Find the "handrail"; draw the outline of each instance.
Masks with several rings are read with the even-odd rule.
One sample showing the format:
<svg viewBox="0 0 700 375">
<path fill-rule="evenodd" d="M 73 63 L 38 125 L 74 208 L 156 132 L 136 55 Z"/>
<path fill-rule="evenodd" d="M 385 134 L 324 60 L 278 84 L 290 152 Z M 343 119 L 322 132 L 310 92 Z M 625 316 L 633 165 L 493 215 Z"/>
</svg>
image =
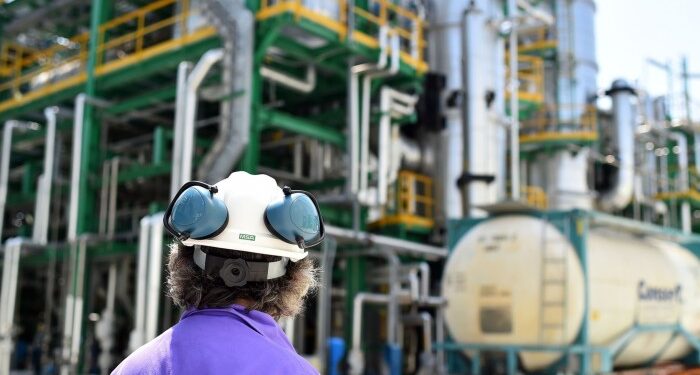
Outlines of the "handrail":
<svg viewBox="0 0 700 375">
<path fill-rule="evenodd" d="M 370 4 L 375 5 L 371 10 L 355 6 L 351 10 L 356 17 L 352 33 L 354 41 L 372 48 L 378 47 L 376 35 L 380 27 L 387 26 L 400 37 L 402 48 L 402 59 L 409 65 L 420 71 L 427 71 L 427 65 L 424 60 L 424 50 L 425 46 L 424 33 L 425 21 L 415 13 L 388 0 L 374 0 Z M 349 6 L 347 0 L 329 0 L 322 5 L 331 9 L 337 9 L 337 15 L 330 16 L 322 10 L 307 7 L 300 0 L 261 0 L 260 7 L 256 17 L 260 21 L 268 19 L 284 13 L 292 13 L 297 21 L 303 18 L 324 26 L 338 34 L 339 39 L 344 39 L 348 32 L 346 23 Z"/>
<path fill-rule="evenodd" d="M 178 0 L 157 0 L 142 7 L 119 16 L 100 25 L 98 29 L 97 61 L 96 68 L 103 67 L 114 61 L 144 53 L 146 49 L 157 46 L 175 39 L 175 30 L 156 38 L 146 38 L 154 33 L 176 25 L 180 27 L 179 36 L 183 39 L 204 29 L 206 25 L 190 32 L 187 28 L 187 21 L 195 12 L 189 9 L 189 0 L 180 1 L 181 6 L 177 8 Z M 8 98 L 18 99 L 39 88 L 67 80 L 72 77 L 76 79 L 84 79 L 84 72 L 87 61 L 89 32 L 76 35 L 61 44 L 57 43 L 43 50 L 30 49 L 12 42 L 3 42 L 3 46 L 0 50 L 0 74 L 10 78 L 0 83 L 0 94 L 9 92 Z M 147 17 L 157 12 L 163 18 L 149 21 Z M 171 13 L 165 13 L 168 7 L 172 7 Z M 118 49 L 120 53 L 108 54 Z"/>
<path fill-rule="evenodd" d="M 518 88 L 518 95 L 521 100 L 528 100 L 538 102 L 544 101 L 544 67 L 543 60 L 538 57 L 520 54 L 518 57 L 518 77 L 519 83 Z M 508 69 L 509 61 L 506 59 L 506 82 L 510 81 L 510 70 Z M 506 85 L 505 92 L 506 98 L 509 98 L 511 94 L 510 89 L 510 85 Z M 506 50 L 506 56 L 509 54 Z"/>
</svg>

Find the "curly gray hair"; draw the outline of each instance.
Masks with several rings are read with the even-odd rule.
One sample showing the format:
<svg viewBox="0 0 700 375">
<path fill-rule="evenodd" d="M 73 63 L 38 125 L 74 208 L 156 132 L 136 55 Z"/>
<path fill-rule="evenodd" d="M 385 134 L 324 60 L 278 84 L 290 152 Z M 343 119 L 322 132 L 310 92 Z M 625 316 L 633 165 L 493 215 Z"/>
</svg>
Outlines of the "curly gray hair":
<svg viewBox="0 0 700 375">
<path fill-rule="evenodd" d="M 267 313 L 275 318 L 296 316 L 302 310 L 305 297 L 308 293 L 315 290 L 317 286 L 317 270 L 313 262 L 308 257 L 297 262 L 289 262 L 285 276 L 276 279 L 260 282 L 251 282 L 239 287 L 227 287 L 221 278 L 208 276 L 194 263 L 193 256 L 194 248 L 175 243 L 171 247 L 167 268 L 168 272 L 167 282 L 168 288 L 168 294 L 175 304 L 182 308 L 202 308 L 225 307 L 242 300 L 248 301 L 250 310 L 257 310 Z M 225 255 L 253 261 L 278 261 L 280 257 L 252 253 L 227 250 Z M 215 253 L 220 249 L 208 248 L 209 252 Z"/>
</svg>

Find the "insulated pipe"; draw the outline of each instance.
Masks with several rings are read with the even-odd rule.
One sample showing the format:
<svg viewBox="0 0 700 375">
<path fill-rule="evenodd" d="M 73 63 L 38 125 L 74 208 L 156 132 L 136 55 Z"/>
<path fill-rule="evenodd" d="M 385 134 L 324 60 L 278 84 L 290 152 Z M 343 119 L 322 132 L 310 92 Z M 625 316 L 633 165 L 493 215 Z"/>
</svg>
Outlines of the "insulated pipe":
<svg viewBox="0 0 700 375">
<path fill-rule="evenodd" d="M 618 210 L 624 208 L 632 200 L 634 181 L 634 145 L 635 123 L 631 99 L 635 94 L 633 89 L 623 80 L 619 79 L 613 82 L 612 87 L 605 93 L 612 97 L 613 105 L 613 118 L 615 126 L 614 141 L 616 142 L 619 165 L 617 176 L 615 183 L 611 189 L 602 193 L 599 197 L 598 203 L 603 210 L 608 211 Z"/>
<path fill-rule="evenodd" d="M 359 176 L 360 166 L 360 150 L 361 146 L 360 135 L 360 114 L 359 91 L 359 75 L 374 69 L 382 69 L 386 66 L 387 58 L 387 41 L 388 29 L 382 26 L 379 31 L 379 47 L 380 51 L 378 63 L 365 63 L 353 66 L 351 69 L 349 90 L 350 92 L 350 114 L 349 118 L 350 124 L 350 129 L 349 133 L 350 139 L 349 145 L 350 173 L 349 183 L 351 195 L 358 195 L 360 188 Z"/>
<path fill-rule="evenodd" d="M 145 343 L 157 337 L 158 327 L 158 317 L 161 295 L 161 278 L 163 247 L 163 213 L 159 213 L 150 216 L 150 237 L 148 269 L 147 304 L 146 309 L 145 332 Z"/>
<path fill-rule="evenodd" d="M 395 75 L 398 71 L 400 66 L 400 42 L 398 34 L 394 33 L 391 40 L 391 65 L 388 71 L 379 69 L 367 73 L 363 78 L 362 97 L 363 102 L 361 116 L 361 142 L 360 165 L 360 197 L 366 201 L 368 192 L 369 143 L 371 104 L 371 86 L 372 80 L 377 78 Z"/>
<path fill-rule="evenodd" d="M 48 242 L 48 228 L 51 198 L 51 193 L 53 178 L 55 147 L 55 136 L 58 107 L 48 107 L 43 111 L 47 121 L 46 130 L 44 158 L 44 168 L 43 173 L 39 178 L 37 193 L 40 195 L 37 198 L 35 209 L 35 221 L 33 231 L 33 242 L 44 245 Z"/>
<path fill-rule="evenodd" d="M 67 236 L 68 242 L 74 242 L 77 238 L 78 207 L 79 203 L 79 194 L 80 168 L 82 156 L 82 142 L 85 104 L 88 96 L 84 93 L 80 93 L 75 97 L 74 112 L 73 134 L 72 153 L 71 178 L 71 185 L 69 203 L 69 215 Z"/>
<path fill-rule="evenodd" d="M 386 205 L 387 199 L 388 186 L 390 182 L 390 176 L 394 171 L 389 168 L 391 156 L 396 147 L 396 142 L 392 142 L 391 129 L 391 121 L 392 113 L 396 113 L 400 115 L 411 115 L 414 111 L 414 106 L 417 100 L 416 97 L 399 92 L 388 87 L 383 87 L 380 96 L 380 108 L 381 114 L 379 130 L 379 144 L 378 151 L 379 155 L 378 170 L 377 205 Z M 397 168 L 399 166 L 392 166 Z"/>
<path fill-rule="evenodd" d="M 114 157 L 110 162 L 110 171 L 109 194 L 109 204 L 107 214 L 107 235 L 109 239 L 113 239 L 115 232 L 116 221 L 117 199 L 118 178 L 120 157 Z"/>
<path fill-rule="evenodd" d="M 5 245 L 2 280 L 2 289 L 0 293 L 0 375 L 10 375 L 11 356 L 13 347 L 13 327 L 16 299 L 17 284 L 20 256 L 22 246 L 25 240 L 17 236 L 6 241 Z"/>
<path fill-rule="evenodd" d="M 186 113 L 185 108 L 186 99 L 187 77 L 192 67 L 192 63 L 187 61 L 179 62 L 177 74 L 176 102 L 175 115 L 172 160 L 170 197 L 173 198 L 181 186 L 182 157 L 183 135 Z"/>
<path fill-rule="evenodd" d="M 182 135 L 182 159 L 180 175 L 180 180 L 177 185 L 178 187 L 191 180 L 194 149 L 195 128 L 197 105 L 197 91 L 209 71 L 215 64 L 224 58 L 224 49 L 215 49 L 208 51 L 203 55 L 190 74 L 187 79 L 185 93 L 185 111 Z"/>
<path fill-rule="evenodd" d="M 555 24 L 555 20 L 553 16 L 546 12 L 536 8 L 527 0 L 517 0 L 517 6 L 527 13 L 527 15 L 539 21 L 547 26 L 551 26 Z"/>
<path fill-rule="evenodd" d="M 461 31 L 461 37 L 462 41 L 461 45 L 461 49 L 462 101 L 461 115 L 462 125 L 462 174 L 467 175 L 470 171 L 470 139 L 471 135 L 470 108 L 470 85 L 471 73 L 469 61 L 470 44 L 469 41 L 470 34 L 469 29 L 469 20 L 470 16 L 476 9 L 475 2 L 472 0 L 462 14 Z M 466 218 L 470 213 L 471 203 L 470 182 L 466 180 L 460 188 L 462 202 L 462 213 Z"/>
<path fill-rule="evenodd" d="M 420 358 L 420 367 L 417 374 L 424 375 L 433 374 L 435 364 L 432 349 L 432 331 L 433 317 L 427 312 L 421 312 L 421 313 L 405 316 L 403 320 L 405 324 L 419 325 L 422 327 L 423 349 Z"/>
<path fill-rule="evenodd" d="M 510 98 L 510 144 L 511 199 L 515 201 L 520 200 L 520 179 L 519 132 L 519 107 L 518 88 L 519 84 L 518 79 L 518 43 L 517 22 L 516 18 L 518 10 L 517 9 L 516 0 L 508 0 L 508 14 L 512 24 L 512 28 L 509 39 L 510 51 L 509 62 L 510 76 L 510 80 L 509 84 L 511 93 Z"/>
<path fill-rule="evenodd" d="M 669 138 L 676 142 L 678 149 L 678 153 L 677 157 L 678 163 L 678 173 L 676 177 L 676 191 L 685 192 L 689 192 L 689 179 L 688 156 L 688 150 L 687 139 L 682 133 L 670 131 L 669 134 Z M 692 222 L 690 205 L 688 201 L 684 200 L 681 204 L 681 227 L 683 232 L 687 234 L 691 233 L 692 229 Z"/>
<path fill-rule="evenodd" d="M 145 216 L 140 221 L 140 226 L 138 250 L 137 261 L 136 288 L 135 313 L 135 319 L 134 328 L 131 333 L 129 345 L 129 350 L 133 352 L 145 343 L 145 317 L 146 295 L 146 290 L 148 274 L 148 265 L 150 237 L 150 216 Z"/>
<path fill-rule="evenodd" d="M 337 246 L 335 239 L 330 236 L 323 241 L 322 248 L 322 253 L 321 268 L 323 271 L 321 275 L 321 287 L 318 297 L 318 306 L 316 336 L 316 352 L 315 357 L 319 359 L 318 363 L 322 364 L 319 373 L 325 373 L 326 358 L 327 358 L 326 342 L 330 335 L 330 311 L 333 268 Z"/>
<path fill-rule="evenodd" d="M 221 104 L 221 119 L 219 131 L 219 135 L 199 167 L 198 176 L 208 181 L 218 181 L 227 177 L 238 162 L 249 143 L 251 120 L 251 105 L 253 90 L 252 85 L 255 25 L 254 16 L 243 0 L 210 0 L 205 2 L 205 8 L 208 18 L 213 20 L 218 32 L 224 41 L 223 71 L 222 75 L 223 83 L 226 87 L 231 89 L 231 98 Z"/>
<path fill-rule="evenodd" d="M 693 135 L 693 147 L 695 164 L 696 172 L 699 176 L 700 174 L 700 132 L 694 132 Z"/>
<path fill-rule="evenodd" d="M 0 161 L 0 238 L 4 223 L 4 217 L 9 179 L 9 173 L 12 142 L 12 133 L 15 128 L 26 129 L 32 129 L 36 130 L 35 124 L 22 122 L 13 120 L 9 120 L 5 122 L 3 133 L 2 148 L 0 156 L 1 160 Z"/>
<path fill-rule="evenodd" d="M 368 293 L 357 293 L 353 301 L 352 345 L 348 356 L 349 373 L 352 375 L 359 375 L 363 374 L 365 361 L 364 360 L 364 354 L 361 348 L 362 316 L 363 307 L 366 303 L 383 304 L 391 304 L 393 298 L 389 295 L 384 294 Z M 405 293 L 401 296 L 405 299 L 408 297 Z M 387 326 L 387 331 L 391 330 L 392 326 Z"/>
<path fill-rule="evenodd" d="M 345 240 L 348 242 L 359 243 L 368 247 L 372 245 L 382 246 L 393 249 L 398 254 L 421 256 L 432 259 L 447 257 L 448 253 L 446 248 L 431 246 L 409 241 L 398 239 L 391 237 L 367 233 L 368 232 L 357 232 L 353 230 L 327 225 L 325 228 L 327 235 L 335 237 L 338 241 Z"/>
<path fill-rule="evenodd" d="M 261 75 L 266 78 L 296 91 L 303 93 L 309 93 L 313 91 L 316 85 L 316 70 L 314 65 L 310 64 L 307 65 L 305 79 L 302 80 L 266 66 L 261 66 L 260 71 Z"/>
</svg>

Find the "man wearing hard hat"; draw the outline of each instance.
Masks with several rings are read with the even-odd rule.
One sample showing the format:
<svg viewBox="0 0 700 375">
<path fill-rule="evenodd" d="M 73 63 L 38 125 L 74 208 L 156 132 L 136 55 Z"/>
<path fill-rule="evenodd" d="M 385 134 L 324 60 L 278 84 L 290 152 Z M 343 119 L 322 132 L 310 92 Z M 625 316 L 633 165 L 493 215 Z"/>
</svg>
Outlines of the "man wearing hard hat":
<svg viewBox="0 0 700 375">
<path fill-rule="evenodd" d="M 275 319 L 297 315 L 302 307 L 304 297 L 315 284 L 314 265 L 307 257 L 306 248 L 319 244 L 324 236 L 323 222 L 316 201 L 309 193 L 279 187 L 270 176 L 236 172 L 213 186 L 195 181 L 185 184 L 171 202 L 164 216 L 164 226 L 178 241 L 172 246 L 168 264 L 168 290 L 173 302 L 186 310 L 177 324 L 130 355 L 114 370 L 114 374 L 317 374 L 310 364 L 297 354 Z"/>
</svg>

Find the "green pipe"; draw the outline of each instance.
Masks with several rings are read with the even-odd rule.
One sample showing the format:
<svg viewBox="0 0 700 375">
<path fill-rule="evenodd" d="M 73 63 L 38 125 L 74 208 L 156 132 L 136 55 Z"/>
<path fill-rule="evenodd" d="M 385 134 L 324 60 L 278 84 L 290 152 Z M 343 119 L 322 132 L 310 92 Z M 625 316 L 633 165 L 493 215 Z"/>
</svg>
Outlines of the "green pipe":
<svg viewBox="0 0 700 375">
<path fill-rule="evenodd" d="M 165 150 L 166 138 L 164 130 L 162 127 L 159 126 L 155 128 L 153 139 L 153 165 L 160 165 L 164 162 L 165 158 Z"/>
</svg>

